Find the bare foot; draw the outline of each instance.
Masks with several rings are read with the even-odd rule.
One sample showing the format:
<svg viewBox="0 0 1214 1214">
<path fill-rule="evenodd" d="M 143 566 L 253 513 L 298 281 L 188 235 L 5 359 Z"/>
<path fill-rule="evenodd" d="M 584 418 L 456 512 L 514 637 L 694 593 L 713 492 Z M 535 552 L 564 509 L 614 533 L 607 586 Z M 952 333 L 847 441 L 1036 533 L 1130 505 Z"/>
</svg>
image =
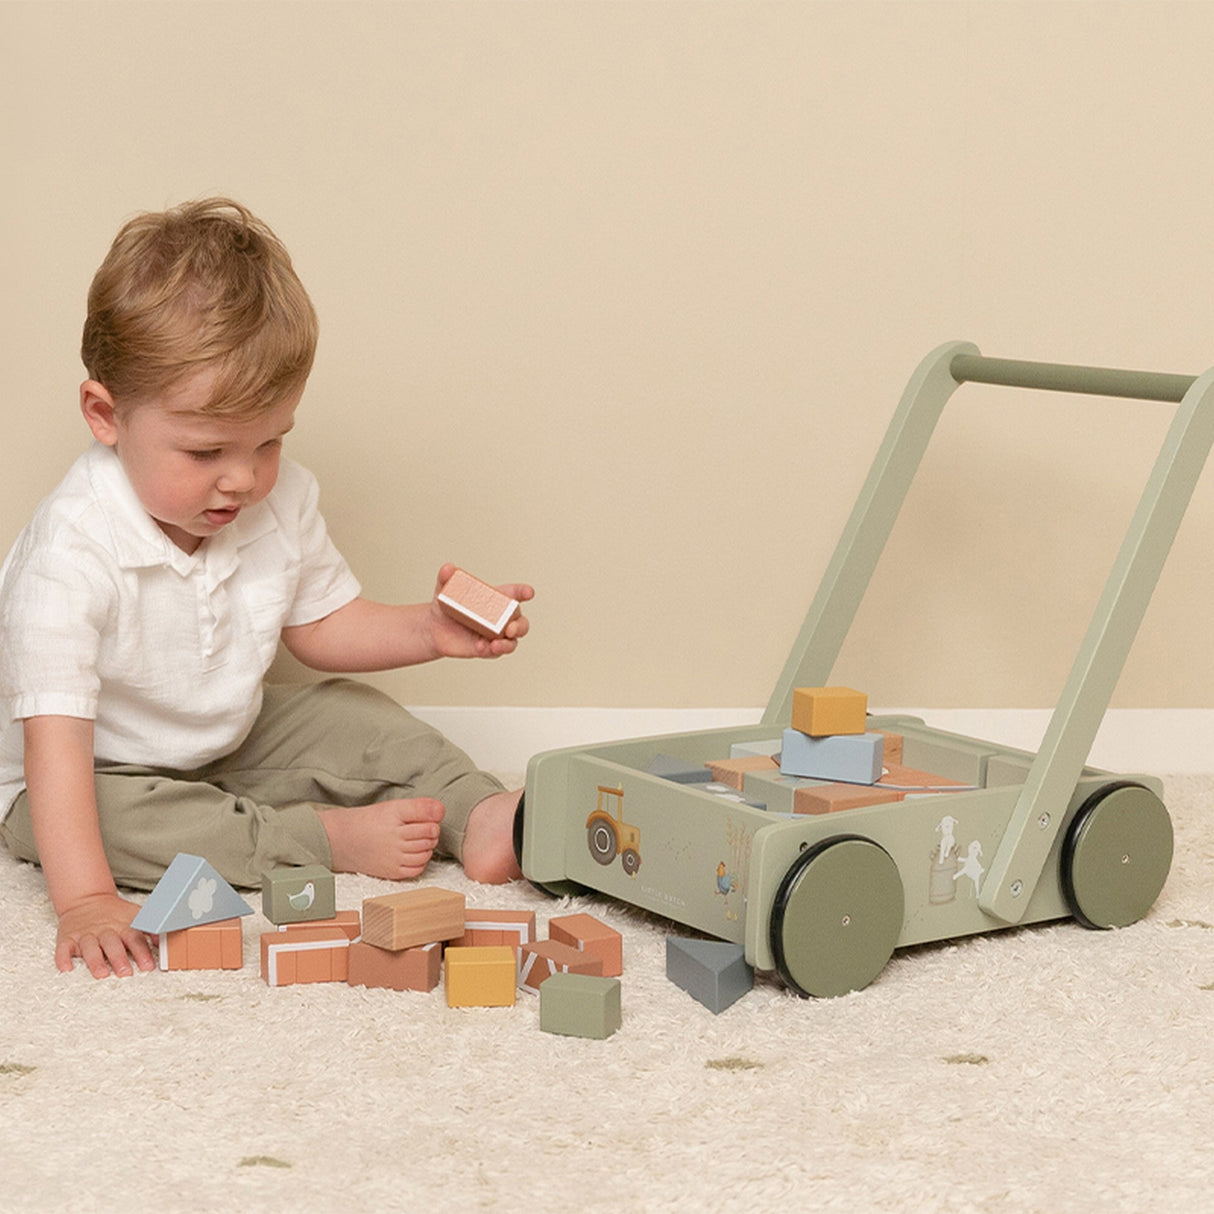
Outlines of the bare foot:
<svg viewBox="0 0 1214 1214">
<path fill-rule="evenodd" d="M 513 827 L 515 812 L 522 794 L 520 789 L 492 795 L 475 806 L 470 814 L 465 832 L 462 850 L 462 860 L 465 873 L 471 879 L 486 884 L 500 884 L 520 878 L 522 874 L 515 857 L 513 843 Z"/>
<path fill-rule="evenodd" d="M 441 802 L 427 798 L 390 800 L 357 807 L 329 807 L 320 811 L 319 817 L 329 839 L 333 871 L 358 873 L 393 880 L 409 879 L 421 874 L 431 857 L 439 838 L 439 824 L 445 811 Z"/>
</svg>

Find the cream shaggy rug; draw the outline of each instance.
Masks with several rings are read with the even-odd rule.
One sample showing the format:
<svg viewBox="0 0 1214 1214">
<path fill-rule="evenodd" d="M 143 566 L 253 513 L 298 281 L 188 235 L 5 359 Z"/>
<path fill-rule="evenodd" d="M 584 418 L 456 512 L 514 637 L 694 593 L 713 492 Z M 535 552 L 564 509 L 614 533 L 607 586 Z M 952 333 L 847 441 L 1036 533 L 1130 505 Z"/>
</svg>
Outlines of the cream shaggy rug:
<svg viewBox="0 0 1214 1214">
<path fill-rule="evenodd" d="M 522 997 L 514 1009 L 447 1009 L 442 992 L 398 993 L 333 985 L 269 989 L 258 976 L 259 914 L 245 919 L 245 969 L 226 973 L 161 973 L 95 982 L 82 969 L 63 977 L 51 965 L 52 917 L 39 873 L 0 854 L 0 908 L 8 942 L 0 958 L 0 1210 L 19 1211 L 771 1210 L 1076 1212 L 1214 1209 L 1214 843 L 1210 806 L 1214 776 L 1167 780 L 1178 845 L 1170 882 L 1148 919 L 1121 932 L 1091 933 L 1068 921 L 899 953 L 872 987 L 837 1000 L 804 1001 L 767 982 L 717 1017 L 664 978 L 665 922 L 592 898 L 556 903 L 524 883 L 502 889 L 472 886 L 454 865 L 436 864 L 423 882 L 465 891 L 471 905 L 536 909 L 542 932 L 549 915 L 586 908 L 625 933 L 624 1027 L 605 1042 L 558 1037 L 539 1031 L 537 997 Z M 391 888 L 371 879 L 338 877 L 339 909 Z"/>
</svg>

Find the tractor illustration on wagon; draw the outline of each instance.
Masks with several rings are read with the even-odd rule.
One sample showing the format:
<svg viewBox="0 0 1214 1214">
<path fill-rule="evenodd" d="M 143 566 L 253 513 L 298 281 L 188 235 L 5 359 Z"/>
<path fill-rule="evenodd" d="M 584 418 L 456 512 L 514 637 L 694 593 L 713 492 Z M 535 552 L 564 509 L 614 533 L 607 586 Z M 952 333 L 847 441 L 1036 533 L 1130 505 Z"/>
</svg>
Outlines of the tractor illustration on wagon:
<svg viewBox="0 0 1214 1214">
<path fill-rule="evenodd" d="M 635 877 L 641 865 L 640 829 L 623 821 L 623 788 L 599 785 L 596 808 L 586 821 L 589 852 L 600 865 L 610 865 L 618 855 L 625 873 Z M 603 806 L 605 797 L 613 799 L 615 807 L 614 813 Z"/>
<path fill-rule="evenodd" d="M 804 995 L 831 996 L 866 987 L 898 948 L 1069 917 L 1094 930 L 1128 926 L 1147 914 L 1164 886 L 1173 856 L 1173 830 L 1157 776 L 1116 774 L 1086 765 L 1088 755 L 1177 530 L 1214 442 L 1214 368 L 1198 377 L 988 358 L 969 342 L 943 345 L 921 361 L 905 390 L 759 724 L 548 751 L 531 758 L 516 838 L 523 875 L 552 892 L 597 891 L 744 947 L 746 961 Z M 946 401 L 965 382 L 1165 402 L 1178 406 L 1037 752 L 938 730 L 911 716 L 868 716 L 863 729 L 897 740 L 898 762 L 911 776 L 932 773 L 932 786 L 892 788 L 884 775 L 889 796 L 804 811 L 796 796 L 823 798 L 823 790 L 767 764 L 743 774 L 740 793 L 662 777 L 660 760 L 694 765 L 778 752 L 797 689 L 824 688 Z M 723 857 L 729 856 L 727 898 L 720 884 Z M 640 832 L 646 835 L 646 865 L 640 874 Z"/>
</svg>

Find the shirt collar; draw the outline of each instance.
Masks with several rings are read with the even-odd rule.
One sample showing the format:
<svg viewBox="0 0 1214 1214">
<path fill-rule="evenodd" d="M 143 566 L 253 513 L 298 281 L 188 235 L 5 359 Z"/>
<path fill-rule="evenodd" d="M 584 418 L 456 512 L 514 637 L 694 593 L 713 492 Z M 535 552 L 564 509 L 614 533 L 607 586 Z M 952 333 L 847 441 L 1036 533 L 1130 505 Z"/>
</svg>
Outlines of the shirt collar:
<svg viewBox="0 0 1214 1214">
<path fill-rule="evenodd" d="M 236 520 L 208 539 L 192 554 L 188 554 L 173 543 L 147 512 L 138 498 L 114 449 L 96 441 L 88 452 L 88 473 L 100 511 L 107 524 L 115 557 L 120 567 L 129 569 L 168 566 L 186 577 L 201 563 L 205 563 L 209 581 L 222 581 L 236 568 L 239 548 L 274 529 L 274 517 L 265 500 L 243 511 Z"/>
</svg>

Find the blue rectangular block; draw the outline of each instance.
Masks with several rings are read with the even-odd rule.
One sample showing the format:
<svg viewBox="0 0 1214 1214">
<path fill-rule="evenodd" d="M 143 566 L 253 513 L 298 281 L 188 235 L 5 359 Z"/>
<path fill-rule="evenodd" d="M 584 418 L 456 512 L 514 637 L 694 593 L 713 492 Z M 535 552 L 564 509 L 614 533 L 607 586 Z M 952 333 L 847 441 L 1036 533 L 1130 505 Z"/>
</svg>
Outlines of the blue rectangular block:
<svg viewBox="0 0 1214 1214">
<path fill-rule="evenodd" d="M 880 733 L 867 733 L 860 735 L 839 735 L 814 738 L 792 728 L 784 730 L 780 767 L 782 773 L 795 776 L 863 784 L 874 784 L 881 778 L 884 738 Z"/>
</svg>

